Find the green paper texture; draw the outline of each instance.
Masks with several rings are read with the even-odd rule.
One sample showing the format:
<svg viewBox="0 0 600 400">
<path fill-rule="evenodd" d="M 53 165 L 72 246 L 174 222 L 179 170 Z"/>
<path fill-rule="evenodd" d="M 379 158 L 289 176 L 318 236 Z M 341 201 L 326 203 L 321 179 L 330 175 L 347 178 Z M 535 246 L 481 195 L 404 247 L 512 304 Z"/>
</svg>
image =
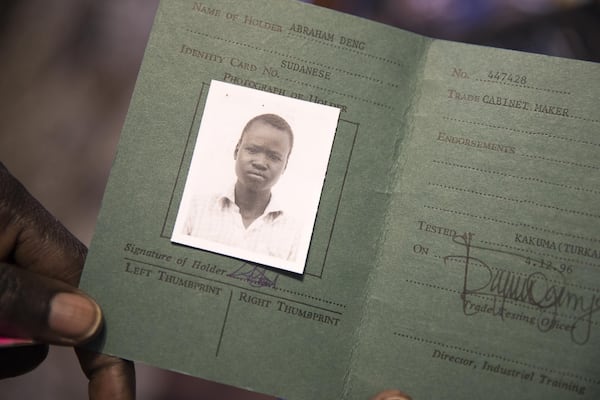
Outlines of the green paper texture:
<svg viewBox="0 0 600 400">
<path fill-rule="evenodd" d="M 290 400 L 366 399 L 384 389 L 398 387 L 417 399 L 600 399 L 599 273 L 600 269 L 600 66 L 596 64 L 435 40 L 303 3 L 285 0 L 163 1 L 159 7 L 119 145 L 80 286 L 101 304 L 105 317 L 105 332 L 89 346 L 99 351 Z M 303 276 L 172 243 L 170 239 L 211 79 L 340 107 L 341 111 Z"/>
</svg>

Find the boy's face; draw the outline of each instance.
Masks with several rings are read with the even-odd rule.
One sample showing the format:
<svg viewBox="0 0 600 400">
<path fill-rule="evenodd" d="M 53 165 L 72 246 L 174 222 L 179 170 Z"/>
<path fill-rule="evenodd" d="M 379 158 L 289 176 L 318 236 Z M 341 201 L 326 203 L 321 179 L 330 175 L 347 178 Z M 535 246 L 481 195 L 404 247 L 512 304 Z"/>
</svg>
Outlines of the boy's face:
<svg viewBox="0 0 600 400">
<path fill-rule="evenodd" d="M 243 135 L 234 152 L 234 159 L 236 160 L 235 169 L 238 181 L 248 189 L 254 191 L 270 190 L 276 183 L 285 169 L 291 148 L 291 141 L 288 133 L 261 121 L 255 121 Z"/>
</svg>

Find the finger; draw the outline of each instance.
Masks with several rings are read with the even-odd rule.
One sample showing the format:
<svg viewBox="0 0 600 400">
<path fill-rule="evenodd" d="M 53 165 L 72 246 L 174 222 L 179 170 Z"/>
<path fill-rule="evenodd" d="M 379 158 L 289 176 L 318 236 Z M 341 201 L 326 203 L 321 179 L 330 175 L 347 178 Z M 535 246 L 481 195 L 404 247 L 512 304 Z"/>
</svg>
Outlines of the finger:
<svg viewBox="0 0 600 400">
<path fill-rule="evenodd" d="M 14 263 L 20 266 L 46 275 L 53 278 L 62 280 L 72 285 L 77 285 L 86 253 L 86 248 L 36 200 L 25 189 L 8 171 L 4 166 L 0 163 L 0 223 L 0 260 Z"/>
<path fill-rule="evenodd" d="M 134 366 L 132 362 L 94 352 L 86 349 L 77 348 L 76 350 L 82 369 L 89 380 L 89 384 L 88 388 L 90 400 L 131 400 L 135 399 L 135 375 Z"/>
<path fill-rule="evenodd" d="M 377 395 L 370 400 L 411 400 L 411 397 L 402 392 L 398 390 L 388 390 L 383 392 L 382 392 Z"/>
<path fill-rule="evenodd" d="M 48 352 L 48 345 L 27 345 L 23 346 L 4 348 L 0 349 L 0 379 L 18 376 L 30 371 L 36 367 L 45 359 Z"/>
<path fill-rule="evenodd" d="M 80 344 L 91 338 L 100 328 L 102 317 L 100 309 L 96 303 L 79 291 L 60 281 L 42 276 L 14 266 L 0 263 L 0 335 L 33 339 L 37 341 L 51 344 L 72 345 Z"/>
</svg>

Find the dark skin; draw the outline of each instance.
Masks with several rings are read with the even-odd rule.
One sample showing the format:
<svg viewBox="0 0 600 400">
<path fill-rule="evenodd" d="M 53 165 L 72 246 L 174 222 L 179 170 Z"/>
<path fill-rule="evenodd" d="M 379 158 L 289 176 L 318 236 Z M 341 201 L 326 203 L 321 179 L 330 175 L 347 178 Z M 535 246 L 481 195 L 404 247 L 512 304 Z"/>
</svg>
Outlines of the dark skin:
<svg viewBox="0 0 600 400">
<path fill-rule="evenodd" d="M 135 376 L 133 363 L 128 361 L 75 347 L 90 340 L 101 331 L 101 312 L 96 303 L 77 288 L 87 251 L 86 247 L 80 242 L 34 199 L 0 162 L 0 336 L 33 339 L 36 344 L 12 347 L 0 347 L 0 379 L 21 375 L 37 367 L 46 357 L 49 344 L 57 345 L 74 346 L 83 371 L 89 380 L 88 391 L 90 400 L 129 400 L 135 398 Z M 397 390 L 389 390 L 377 395 L 370 400 L 411 400 L 408 396 Z"/>
<path fill-rule="evenodd" d="M 244 134 L 235 148 L 234 155 L 237 180 L 235 187 L 235 201 L 240 209 L 244 225 L 246 228 L 263 213 L 271 197 L 271 190 L 285 170 L 291 147 L 290 139 L 286 133 L 262 121 L 257 121 L 252 124 Z"/>
<path fill-rule="evenodd" d="M 101 318 L 100 309 L 86 296 L 76 288 L 79 280 L 87 249 L 38 203 L 0 162 L 0 336 L 31 338 L 38 344 L 0 349 L 0 378 L 13 377 L 32 370 L 44 360 L 48 351 L 48 344 L 75 346 L 84 343 L 99 332 Z M 82 349 L 75 349 L 82 368 L 89 381 L 89 398 L 96 400 L 112 399 L 126 400 L 135 398 L 135 381 L 133 363 Z M 75 307 L 70 307 L 67 303 L 72 300 Z M 55 312 L 60 306 L 62 313 Z"/>
<path fill-rule="evenodd" d="M 412 400 L 411 397 L 402 392 L 398 390 L 386 390 L 371 398 L 370 400 Z"/>
</svg>

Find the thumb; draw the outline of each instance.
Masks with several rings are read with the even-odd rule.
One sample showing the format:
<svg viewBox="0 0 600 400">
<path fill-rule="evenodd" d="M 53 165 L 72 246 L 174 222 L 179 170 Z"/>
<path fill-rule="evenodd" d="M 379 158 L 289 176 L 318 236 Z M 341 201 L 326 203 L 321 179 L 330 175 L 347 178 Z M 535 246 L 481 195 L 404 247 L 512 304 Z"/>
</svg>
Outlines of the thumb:
<svg viewBox="0 0 600 400">
<path fill-rule="evenodd" d="M 377 395 L 370 400 L 411 400 L 411 397 L 398 390 L 389 390 L 382 392 Z"/>
<path fill-rule="evenodd" d="M 9 264 L 0 263 L 0 336 L 11 336 L 31 339 L 46 343 L 64 345 L 73 345 L 80 344 L 94 336 L 101 326 L 102 316 L 99 306 L 90 298 L 78 290 L 60 281 L 42 276 Z"/>
</svg>

